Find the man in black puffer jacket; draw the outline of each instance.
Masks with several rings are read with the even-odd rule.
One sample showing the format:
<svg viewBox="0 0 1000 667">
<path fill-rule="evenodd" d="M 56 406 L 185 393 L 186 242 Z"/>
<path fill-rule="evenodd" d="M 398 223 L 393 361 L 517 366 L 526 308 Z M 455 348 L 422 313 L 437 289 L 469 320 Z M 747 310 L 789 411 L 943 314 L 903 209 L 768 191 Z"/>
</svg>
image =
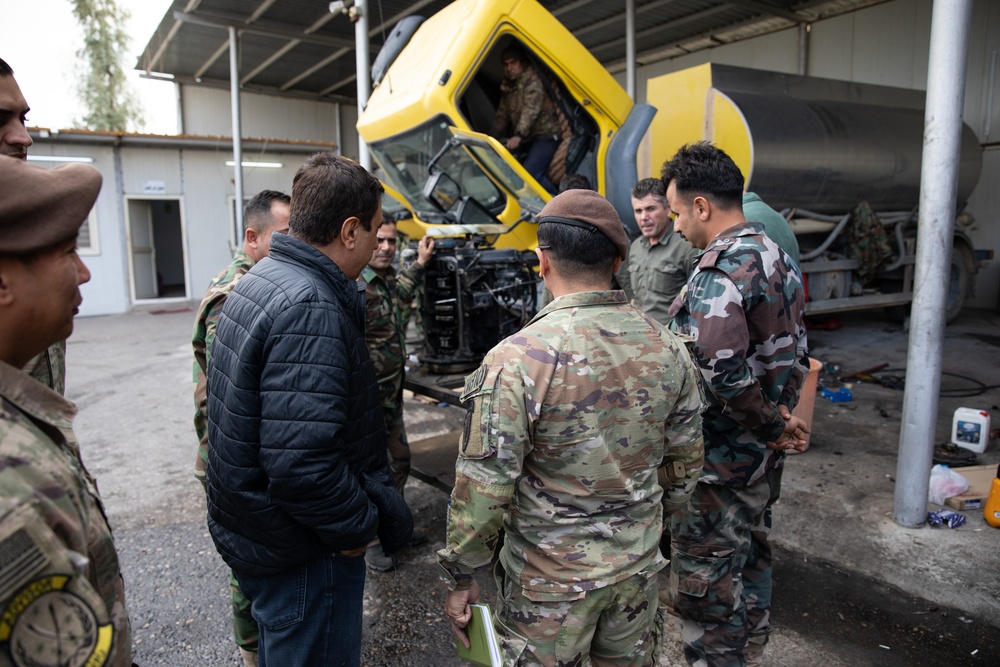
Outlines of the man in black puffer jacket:
<svg viewBox="0 0 1000 667">
<path fill-rule="evenodd" d="M 377 537 L 389 554 L 404 545 L 412 532 L 412 516 L 395 486 L 386 455 L 386 433 L 375 374 L 365 345 L 365 299 L 355 280 L 371 258 L 381 220 L 381 184 L 358 164 L 325 152 L 309 158 L 294 177 L 288 236 L 274 234 L 270 257 L 261 261 L 241 280 L 227 300 L 218 326 L 208 374 L 210 456 L 207 467 L 209 527 L 217 549 L 236 575 L 260 627 L 259 665 L 359 665 L 366 546 Z"/>
</svg>

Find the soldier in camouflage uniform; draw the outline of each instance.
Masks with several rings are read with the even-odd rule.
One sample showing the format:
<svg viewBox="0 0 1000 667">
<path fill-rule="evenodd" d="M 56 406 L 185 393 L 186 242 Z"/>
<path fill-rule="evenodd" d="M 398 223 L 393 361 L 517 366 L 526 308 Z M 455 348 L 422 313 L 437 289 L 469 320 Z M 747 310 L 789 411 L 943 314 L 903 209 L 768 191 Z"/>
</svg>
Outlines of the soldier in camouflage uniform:
<svg viewBox="0 0 1000 667">
<path fill-rule="evenodd" d="M 446 612 L 460 641 L 480 590 L 473 574 L 499 554 L 495 570 L 500 597 L 495 619 L 506 665 L 655 665 L 662 627 L 656 573 L 666 564 L 658 548 L 663 515 L 679 511 L 692 491 L 702 466 L 701 396 L 697 370 L 680 338 L 627 303 L 624 292 L 608 290 L 612 276 L 627 252 L 627 238 L 612 204 L 595 192 L 572 189 L 553 198 L 539 214 L 539 272 L 555 298 L 520 331 L 498 344 L 466 382 L 463 398 L 468 408 L 449 511 L 447 546 L 437 553 L 447 586 Z"/>
<path fill-rule="evenodd" d="M 230 264 L 213 279 L 200 305 L 192 336 L 192 344 L 194 353 L 193 372 L 195 410 L 194 423 L 199 442 L 195 466 L 195 477 L 204 485 L 208 451 L 206 376 L 217 324 L 225 301 L 241 277 L 247 273 L 253 265 L 269 254 L 272 233 L 287 233 L 290 197 L 278 191 L 264 190 L 252 198 L 244 208 L 245 237 L 242 247 L 237 251 Z M 258 628 L 250 612 L 250 603 L 241 592 L 235 576 L 230 572 L 230 582 L 233 616 L 234 637 L 247 667 L 257 665 Z"/>
<path fill-rule="evenodd" d="M 524 51 L 516 45 L 504 50 L 501 57 L 505 78 L 501 85 L 501 98 L 493 124 L 488 134 L 498 138 L 505 138 L 505 146 L 517 155 L 525 168 L 547 191 L 554 194 L 557 190 L 546 174 L 562 138 L 562 131 L 557 108 L 536 71 L 531 66 Z"/>
<path fill-rule="evenodd" d="M 19 369 L 53 343 L 65 340 L 73 330 L 73 318 L 81 302 L 79 286 L 91 278 L 76 252 L 76 237 L 100 191 L 101 173 L 87 165 L 69 164 L 47 170 L 7 157 L 0 157 L 0 272 L 0 560 L 4 565 L 0 585 L 0 663 L 23 665 L 131 665 L 131 635 L 118 556 L 96 484 L 84 466 L 72 427 L 76 406 Z"/>
<path fill-rule="evenodd" d="M 672 328 L 695 339 L 694 356 L 704 379 L 709 404 L 704 414 L 705 450 L 704 473 L 686 507 L 671 518 L 672 551 L 669 597 L 681 618 L 685 657 L 690 664 L 709 667 L 739 667 L 758 664 L 768 638 L 771 582 L 771 555 L 768 539 L 771 523 L 771 506 L 778 499 L 784 450 L 805 447 L 806 422 L 790 415 L 808 368 L 802 283 L 794 264 L 758 224 L 746 222 L 741 205 L 744 176 L 725 153 L 706 142 L 684 147 L 662 169 L 675 230 L 702 251 L 696 268 L 674 306 Z"/>
<path fill-rule="evenodd" d="M 34 143 L 25 127 L 25 119 L 29 107 L 13 75 L 13 71 L 5 61 L 0 58 L 0 109 L 5 110 L 0 116 L 0 154 L 23 160 L 27 158 L 27 149 Z M 65 341 L 59 341 L 30 360 L 23 369 L 30 376 L 61 394 L 65 394 Z"/>
<path fill-rule="evenodd" d="M 397 273 L 392 265 L 395 258 L 398 238 L 395 222 L 385 216 L 376 236 L 377 246 L 370 262 L 363 270 L 360 277 L 365 284 L 366 314 L 366 343 L 376 374 L 387 431 L 387 450 L 396 488 L 402 495 L 410 470 L 410 452 L 403 421 L 403 381 L 406 356 L 404 321 L 401 316 L 402 304 L 409 302 L 418 286 L 422 284 L 426 264 L 432 256 L 434 242 L 431 237 L 424 237 L 418 245 L 416 262 Z M 366 559 L 368 566 L 380 572 L 395 568 L 395 560 L 384 554 L 379 543 L 367 548 Z M 425 542 L 427 537 L 415 530 L 408 544 L 412 546 Z"/>
</svg>

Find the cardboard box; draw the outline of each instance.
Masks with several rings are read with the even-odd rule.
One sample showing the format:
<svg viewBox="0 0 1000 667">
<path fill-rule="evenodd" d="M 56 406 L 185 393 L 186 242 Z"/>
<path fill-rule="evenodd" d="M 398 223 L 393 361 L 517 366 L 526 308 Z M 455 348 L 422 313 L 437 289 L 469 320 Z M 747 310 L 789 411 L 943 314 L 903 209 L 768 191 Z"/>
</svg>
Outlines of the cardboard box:
<svg viewBox="0 0 1000 667">
<path fill-rule="evenodd" d="M 970 510 L 981 509 L 984 505 L 990 490 L 992 481 L 997 476 L 997 465 L 984 465 L 953 468 L 954 471 L 962 475 L 969 481 L 969 489 L 965 493 L 945 499 L 946 505 L 957 510 Z"/>
</svg>

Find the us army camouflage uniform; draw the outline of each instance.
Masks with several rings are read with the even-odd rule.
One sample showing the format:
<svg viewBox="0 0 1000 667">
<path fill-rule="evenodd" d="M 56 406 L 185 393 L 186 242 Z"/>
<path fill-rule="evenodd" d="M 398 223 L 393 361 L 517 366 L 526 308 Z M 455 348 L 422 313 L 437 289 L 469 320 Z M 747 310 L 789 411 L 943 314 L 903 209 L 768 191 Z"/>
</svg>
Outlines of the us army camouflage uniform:
<svg viewBox="0 0 1000 667">
<path fill-rule="evenodd" d="M 655 245 L 641 235 L 630 244 L 628 256 L 617 276 L 619 283 L 633 301 L 636 307 L 662 324 L 667 325 L 671 318 L 669 313 L 671 305 L 686 283 L 697 262 L 699 251 L 668 226 L 663 235 Z"/>
<path fill-rule="evenodd" d="M 771 524 L 771 505 L 778 499 L 783 452 L 765 448 L 782 434 L 784 422 L 777 410 L 777 404 L 795 405 L 807 367 L 802 283 L 786 254 L 753 223 L 726 229 L 707 247 L 678 302 L 672 328 L 695 337 L 694 355 L 705 382 L 708 407 L 704 413 L 705 449 L 704 473 L 687 506 L 671 518 L 672 548 L 670 598 L 681 617 L 685 656 L 691 665 L 744 666 L 749 642 L 761 649 L 768 639 L 771 580 L 771 554 L 767 539 Z"/>
<path fill-rule="evenodd" d="M 387 430 L 387 448 L 396 488 L 402 493 L 410 471 L 410 451 L 404 427 L 402 395 L 406 355 L 405 342 L 405 322 L 401 316 L 401 305 L 410 301 L 414 292 L 422 283 L 425 268 L 415 262 L 411 267 L 404 269 L 397 274 L 391 266 L 381 275 L 367 265 L 360 276 L 366 283 L 366 342 L 376 373 Z"/>
<path fill-rule="evenodd" d="M 701 410 L 703 406 L 697 371 L 683 344 L 672 333 L 628 304 L 622 290 L 567 294 L 544 307 L 523 330 L 498 344 L 466 382 L 462 399 L 469 408 L 456 467 L 456 482 L 449 507 L 447 545 L 437 555 L 450 589 L 469 588 L 474 571 L 489 564 L 504 535 L 496 572 L 501 599 L 496 617 L 506 665 L 655 664 L 662 618 L 658 614 L 656 573 L 666 564 L 658 549 L 663 514 L 676 512 L 684 505 L 702 468 Z M 662 469 L 665 489 L 658 480 L 658 467 Z"/>
<path fill-rule="evenodd" d="M 562 131 L 556 107 L 535 70 L 526 64 L 522 73 L 515 81 L 504 80 L 501 85 L 501 99 L 489 135 L 498 136 L 510 128 L 509 135 L 518 135 L 529 141 L 538 137 L 561 135 Z"/>
<path fill-rule="evenodd" d="M 65 363 L 66 341 L 61 341 L 51 346 L 46 350 L 30 360 L 23 370 L 33 378 L 62 395 L 65 395 Z"/>
<path fill-rule="evenodd" d="M 200 305 L 193 330 L 192 343 L 194 353 L 193 372 L 195 410 L 194 422 L 199 444 L 195 465 L 195 476 L 204 486 L 208 453 L 207 402 L 207 372 L 217 324 L 226 299 L 242 276 L 246 274 L 256 262 L 239 249 L 230 264 L 217 275 L 210 284 Z M 250 603 L 242 593 L 235 577 L 230 570 L 229 576 L 233 618 L 234 639 L 238 647 L 254 653 L 258 650 L 259 633 L 257 625 L 251 614 Z"/>
<path fill-rule="evenodd" d="M 83 465 L 71 424 L 77 408 L 60 395 L 7 364 L 0 361 L 0 560 L 3 564 L 0 591 L 0 664 L 131 666 L 131 638 L 122 577 L 112 535 L 94 480 Z"/>
</svg>

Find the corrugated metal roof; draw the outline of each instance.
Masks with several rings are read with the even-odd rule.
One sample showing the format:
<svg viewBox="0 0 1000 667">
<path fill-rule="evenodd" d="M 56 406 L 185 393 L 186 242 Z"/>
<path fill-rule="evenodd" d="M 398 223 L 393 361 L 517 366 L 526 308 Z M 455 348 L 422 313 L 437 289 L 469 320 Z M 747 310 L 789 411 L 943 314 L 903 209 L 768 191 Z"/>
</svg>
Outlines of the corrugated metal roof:
<svg viewBox="0 0 1000 667">
<path fill-rule="evenodd" d="M 325 0 L 175 0 L 150 38 L 135 69 L 172 75 L 177 81 L 229 87 L 228 25 L 234 26 L 240 34 L 239 72 L 244 90 L 278 93 L 293 96 L 353 101 L 356 97 L 354 45 L 354 26 L 345 16 L 331 14 Z M 641 65 L 728 43 L 855 10 L 888 0 L 636 0 L 636 59 Z M 625 70 L 625 3 L 605 0 L 541 0 L 543 4 L 612 72 Z M 446 6 L 450 0 L 369 0 L 370 55 L 374 61 L 384 37 L 402 17 L 412 14 L 429 16 Z"/>
</svg>

